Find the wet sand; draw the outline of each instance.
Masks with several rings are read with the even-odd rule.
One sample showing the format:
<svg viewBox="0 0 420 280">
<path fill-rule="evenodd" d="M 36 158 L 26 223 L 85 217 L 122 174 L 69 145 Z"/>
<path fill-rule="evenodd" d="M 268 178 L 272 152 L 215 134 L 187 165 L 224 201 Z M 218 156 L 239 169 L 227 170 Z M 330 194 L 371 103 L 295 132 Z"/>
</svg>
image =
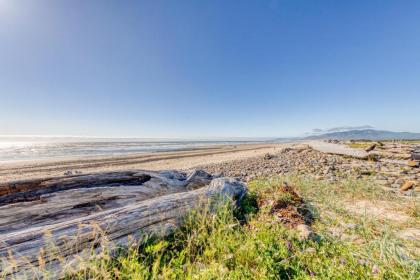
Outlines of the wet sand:
<svg viewBox="0 0 420 280">
<path fill-rule="evenodd" d="M 274 153 L 283 148 L 290 146 L 293 143 L 281 143 L 277 144 L 252 144 L 230 145 L 210 146 L 187 151 L 165 152 L 146 153 L 117 156 L 95 157 L 84 157 L 60 159 L 18 162 L 0 163 L 0 182 L 57 176 L 62 176 L 70 170 L 73 174 L 77 172 L 87 173 L 122 170 L 135 169 L 160 170 L 171 169 L 190 169 L 201 165 L 218 163 L 261 156 L 267 153 Z"/>
</svg>

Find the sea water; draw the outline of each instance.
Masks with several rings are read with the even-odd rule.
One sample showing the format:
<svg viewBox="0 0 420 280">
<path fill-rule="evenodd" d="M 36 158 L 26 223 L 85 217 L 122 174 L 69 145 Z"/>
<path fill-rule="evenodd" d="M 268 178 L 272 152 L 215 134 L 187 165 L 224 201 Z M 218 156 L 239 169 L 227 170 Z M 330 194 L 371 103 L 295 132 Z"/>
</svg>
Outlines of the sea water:
<svg viewBox="0 0 420 280">
<path fill-rule="evenodd" d="M 131 140 L 131 141 L 116 139 L 106 141 L 93 139 L 80 141 L 73 139 L 68 141 L 64 140 L 57 141 L 51 140 L 21 141 L 0 140 L 0 162 L 18 161 L 25 160 L 54 159 L 74 157 L 114 156 L 128 154 L 153 152 L 178 151 L 195 149 L 201 147 L 208 146 L 232 144 L 250 143 L 261 142 L 259 141 L 190 141 L 184 140 L 180 141 L 166 140 L 157 141 Z"/>
</svg>

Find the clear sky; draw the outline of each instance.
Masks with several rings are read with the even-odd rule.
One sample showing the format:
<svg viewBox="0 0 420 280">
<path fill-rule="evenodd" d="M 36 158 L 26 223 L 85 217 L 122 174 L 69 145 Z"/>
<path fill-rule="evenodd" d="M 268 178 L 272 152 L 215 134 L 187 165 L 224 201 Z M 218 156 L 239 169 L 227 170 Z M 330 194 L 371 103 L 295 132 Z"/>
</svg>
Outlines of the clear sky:
<svg viewBox="0 0 420 280">
<path fill-rule="evenodd" d="M 0 0 L 0 134 L 74 135 L 124 137 L 259 137 L 300 135 L 315 128 L 323 129 L 337 126 L 370 125 L 380 129 L 420 132 L 420 1 L 374 0 L 347 1 L 279 0 L 189 0 L 146 1 L 68 0 Z"/>
</svg>

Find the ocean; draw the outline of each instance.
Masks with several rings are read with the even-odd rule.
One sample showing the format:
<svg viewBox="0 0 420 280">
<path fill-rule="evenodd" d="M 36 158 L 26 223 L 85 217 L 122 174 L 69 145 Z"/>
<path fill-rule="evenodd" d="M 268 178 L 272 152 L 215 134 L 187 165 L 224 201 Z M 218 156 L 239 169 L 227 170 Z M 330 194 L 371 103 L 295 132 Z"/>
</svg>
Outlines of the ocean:
<svg viewBox="0 0 420 280">
<path fill-rule="evenodd" d="M 201 147 L 208 146 L 232 144 L 257 143 L 265 142 L 260 140 L 246 140 L 236 141 L 214 140 L 216 141 L 204 140 L 197 141 L 187 140 L 178 141 L 170 140 L 153 141 L 135 140 L 123 140 L 119 139 L 105 140 L 98 140 L 98 139 L 78 141 L 78 139 L 71 139 L 67 141 L 62 139 L 58 140 L 44 139 L 35 139 L 35 141 L 22 140 L 22 139 L 11 141 L 8 139 L 0 139 L 0 162 L 5 162 L 29 160 L 56 159 L 72 157 L 114 156 L 127 154 L 140 153 L 189 150 Z"/>
</svg>

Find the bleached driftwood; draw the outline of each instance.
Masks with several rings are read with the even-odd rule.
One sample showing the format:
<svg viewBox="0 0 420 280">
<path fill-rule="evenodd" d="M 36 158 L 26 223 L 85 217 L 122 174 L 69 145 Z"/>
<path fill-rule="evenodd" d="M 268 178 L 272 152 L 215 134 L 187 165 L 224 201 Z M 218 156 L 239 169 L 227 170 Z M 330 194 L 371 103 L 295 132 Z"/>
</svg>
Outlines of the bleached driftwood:
<svg viewBox="0 0 420 280">
<path fill-rule="evenodd" d="M 134 242 L 146 235 L 166 235 L 178 226 L 189 210 L 204 200 L 214 202 L 227 197 L 236 200 L 244 195 L 246 190 L 243 184 L 235 180 L 227 178 L 215 178 L 202 171 L 196 171 L 189 175 L 173 171 L 158 172 L 146 171 L 129 171 L 108 173 L 83 175 L 10 183 L 0 185 L 0 252 L 0 277 L 45 277 L 58 278 L 71 269 L 78 269 L 82 261 L 92 256 L 92 252 L 100 253 L 104 248 L 111 251 L 116 248 L 127 245 L 131 237 Z"/>
<path fill-rule="evenodd" d="M 312 141 L 307 144 L 313 149 L 320 152 L 328 154 L 332 154 L 350 157 L 360 159 L 368 159 L 369 155 L 370 154 L 365 151 L 360 149 L 351 148 L 347 146 L 341 144 L 329 143 L 321 141 Z"/>
</svg>

